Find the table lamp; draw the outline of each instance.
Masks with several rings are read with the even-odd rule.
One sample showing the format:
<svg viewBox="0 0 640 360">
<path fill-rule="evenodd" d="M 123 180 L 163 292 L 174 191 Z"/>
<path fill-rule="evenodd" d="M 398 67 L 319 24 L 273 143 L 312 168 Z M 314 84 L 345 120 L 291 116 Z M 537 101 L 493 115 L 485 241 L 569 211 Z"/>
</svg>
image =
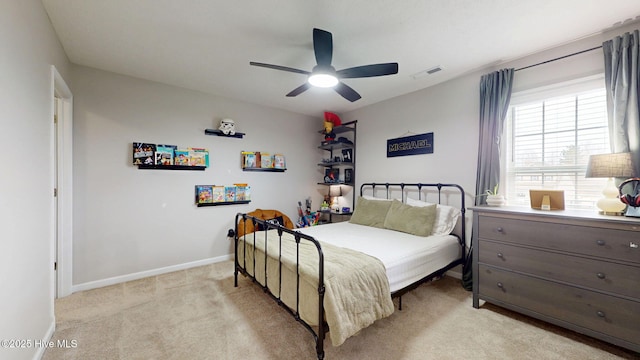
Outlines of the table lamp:
<svg viewBox="0 0 640 360">
<path fill-rule="evenodd" d="M 598 154 L 590 156 L 586 172 L 585 177 L 590 178 L 608 178 L 607 184 L 602 191 L 604 197 L 598 200 L 596 205 L 600 209 L 600 213 L 606 215 L 622 215 L 626 205 L 620 201 L 618 197 L 619 193 L 618 189 L 615 184 L 614 178 L 627 178 L 633 176 L 633 169 L 631 153 L 613 153 L 611 154 Z"/>
<path fill-rule="evenodd" d="M 329 195 L 331 198 L 331 203 L 330 207 L 332 211 L 336 212 L 340 212 L 339 211 L 338 197 L 342 196 L 341 186 L 339 185 L 333 185 L 329 187 Z"/>
</svg>

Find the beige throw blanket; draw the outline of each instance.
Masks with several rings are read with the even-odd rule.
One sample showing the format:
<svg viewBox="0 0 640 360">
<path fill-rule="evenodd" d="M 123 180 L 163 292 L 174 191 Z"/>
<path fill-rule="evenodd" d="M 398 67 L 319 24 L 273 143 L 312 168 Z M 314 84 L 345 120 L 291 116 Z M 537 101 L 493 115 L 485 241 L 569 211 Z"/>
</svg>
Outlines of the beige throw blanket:
<svg viewBox="0 0 640 360">
<path fill-rule="evenodd" d="M 348 338 L 377 320 L 391 315 L 394 310 L 385 269 L 380 260 L 363 253 L 322 243 L 322 249 L 324 256 L 324 278 L 326 291 L 324 300 L 325 318 L 330 330 L 330 337 L 333 345 L 338 346 Z M 276 230 L 269 230 L 266 234 L 268 260 L 266 269 L 267 275 L 266 280 L 268 288 L 276 296 L 280 296 L 284 303 L 295 311 L 296 307 L 296 245 L 292 234 L 282 233 L 282 288 L 279 282 L 279 238 Z M 318 325 L 318 253 L 315 244 L 301 238 L 299 255 L 300 291 L 299 313 L 302 319 L 311 325 Z M 264 286 L 265 276 L 264 254 L 265 232 L 255 232 L 256 256 L 253 255 L 254 233 L 246 235 L 246 271 L 254 276 Z M 242 237 L 238 244 L 238 261 L 241 267 L 244 263 L 245 244 Z M 254 272 L 254 257 L 256 271 Z"/>
</svg>

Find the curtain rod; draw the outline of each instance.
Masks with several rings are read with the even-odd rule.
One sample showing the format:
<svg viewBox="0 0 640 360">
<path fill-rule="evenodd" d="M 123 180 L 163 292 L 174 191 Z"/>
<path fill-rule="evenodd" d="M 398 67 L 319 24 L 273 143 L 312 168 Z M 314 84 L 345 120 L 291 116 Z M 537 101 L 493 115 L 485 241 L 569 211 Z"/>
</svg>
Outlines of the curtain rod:
<svg viewBox="0 0 640 360">
<path fill-rule="evenodd" d="M 602 46 L 598 46 L 592 48 L 580 51 L 549 60 L 545 61 L 535 64 L 516 69 L 513 71 L 517 71 L 526 69 L 534 67 L 548 63 L 563 59 L 569 57 L 581 54 L 587 52 L 602 48 Z"/>
</svg>

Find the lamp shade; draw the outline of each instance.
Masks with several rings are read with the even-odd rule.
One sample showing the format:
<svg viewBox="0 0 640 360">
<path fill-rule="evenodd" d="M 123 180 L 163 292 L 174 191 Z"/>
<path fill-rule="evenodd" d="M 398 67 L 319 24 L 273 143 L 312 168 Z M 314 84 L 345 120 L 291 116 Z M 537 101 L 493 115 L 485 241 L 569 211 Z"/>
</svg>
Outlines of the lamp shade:
<svg viewBox="0 0 640 360">
<path fill-rule="evenodd" d="M 614 153 L 610 154 L 598 154 L 590 156 L 586 172 L 585 177 L 590 178 L 619 178 L 623 177 L 625 178 L 633 176 L 633 169 L 634 169 L 632 161 L 631 153 Z"/>
<path fill-rule="evenodd" d="M 337 185 L 338 186 L 330 186 L 329 191 L 329 196 L 332 197 L 338 197 L 342 196 L 341 186 Z"/>
</svg>

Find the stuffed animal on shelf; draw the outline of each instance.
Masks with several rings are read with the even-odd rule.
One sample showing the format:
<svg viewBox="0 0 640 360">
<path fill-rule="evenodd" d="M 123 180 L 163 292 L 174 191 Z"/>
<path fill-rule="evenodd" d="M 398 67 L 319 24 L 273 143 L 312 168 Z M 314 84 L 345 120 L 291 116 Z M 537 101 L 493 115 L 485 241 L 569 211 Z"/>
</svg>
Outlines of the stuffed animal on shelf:
<svg viewBox="0 0 640 360">
<path fill-rule="evenodd" d="M 234 135 L 236 131 L 235 130 L 235 124 L 234 120 L 230 119 L 226 118 L 228 119 L 223 119 L 220 124 L 219 129 L 223 134 L 228 135 Z"/>
<path fill-rule="evenodd" d="M 341 125 L 341 120 L 337 114 L 329 112 L 324 112 L 324 125 L 325 143 L 329 143 L 335 141 L 336 135 L 334 131 L 333 132 L 334 127 Z"/>
</svg>

